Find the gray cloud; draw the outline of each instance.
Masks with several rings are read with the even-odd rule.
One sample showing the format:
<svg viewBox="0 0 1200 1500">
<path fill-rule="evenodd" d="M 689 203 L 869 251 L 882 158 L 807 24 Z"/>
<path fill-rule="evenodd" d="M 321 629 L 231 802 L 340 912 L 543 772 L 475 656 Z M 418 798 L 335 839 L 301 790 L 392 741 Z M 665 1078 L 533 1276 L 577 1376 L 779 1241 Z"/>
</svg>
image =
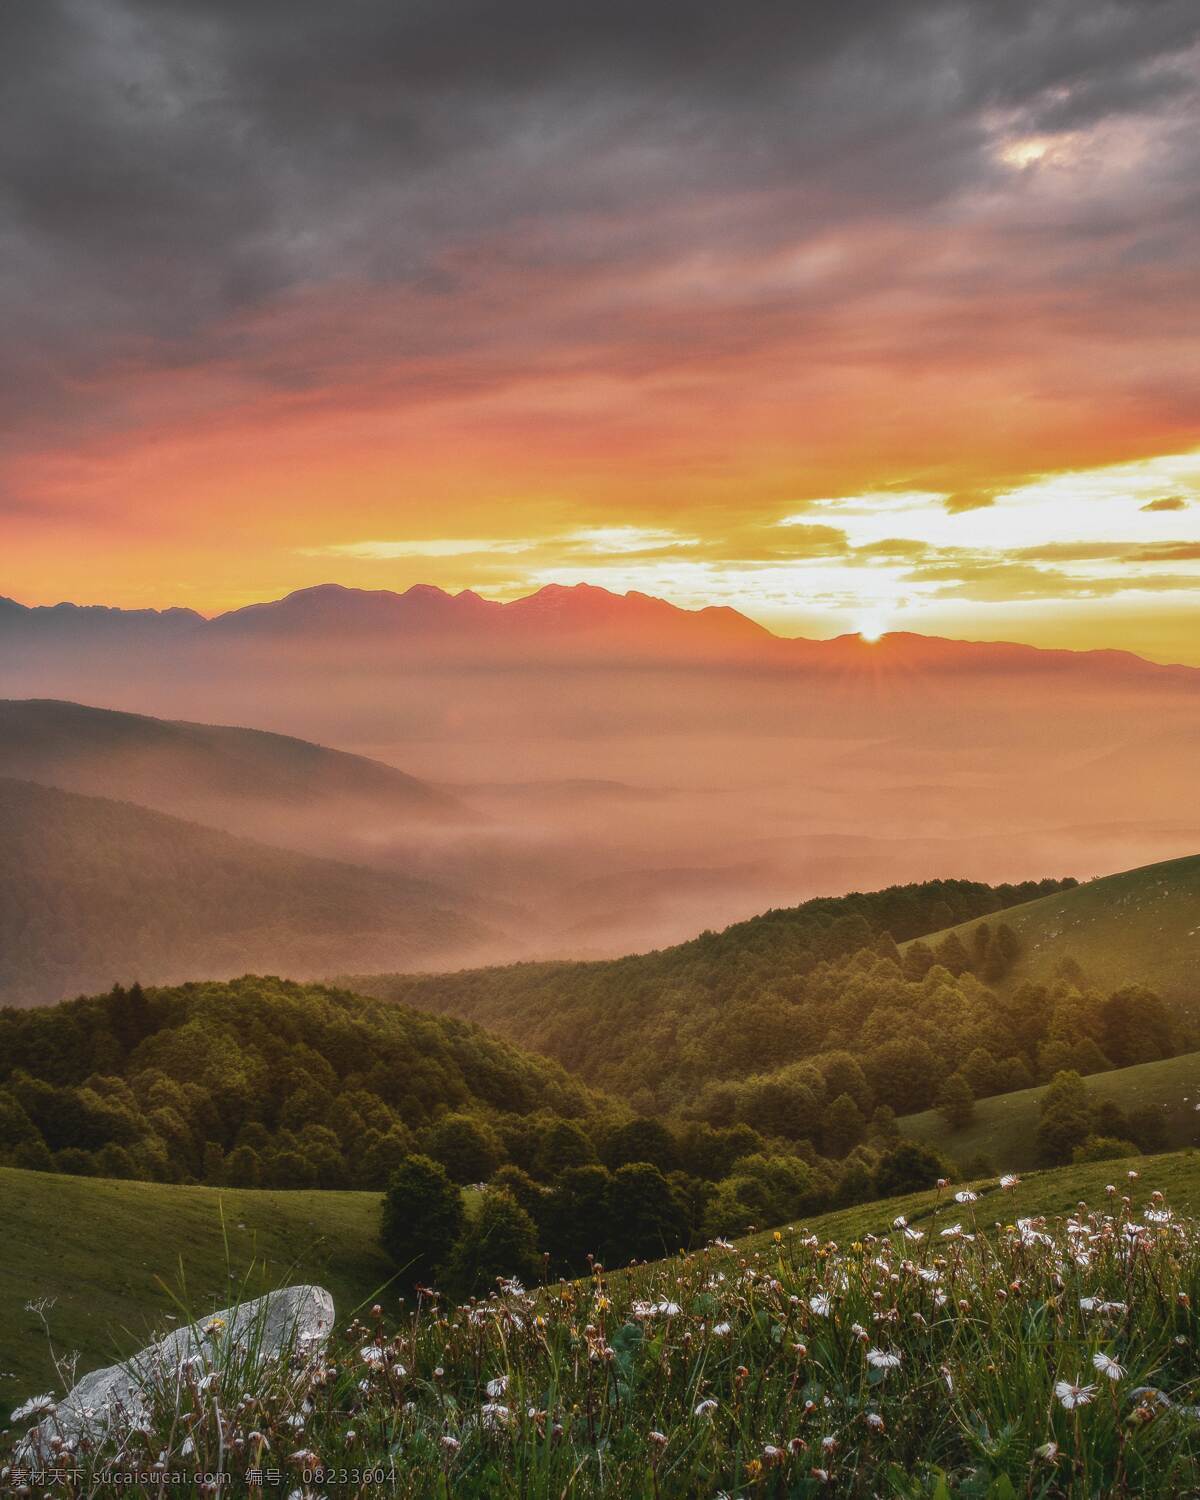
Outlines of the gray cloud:
<svg viewBox="0 0 1200 1500">
<path fill-rule="evenodd" d="M 98 373 L 224 365 L 271 389 L 301 392 L 330 375 L 344 379 L 377 352 L 401 382 L 486 380 L 486 359 L 550 358 L 591 338 L 626 362 L 658 358 L 644 341 L 672 346 L 663 324 L 613 337 L 602 315 L 580 322 L 575 293 L 669 265 L 694 251 L 771 254 L 838 226 L 881 219 L 900 226 L 950 222 L 963 195 L 1007 191 L 1008 176 L 989 153 L 988 112 L 1011 111 L 1029 128 L 1056 132 L 1134 113 L 1161 116 L 1166 147 L 1139 211 L 1144 257 L 1170 261 L 1194 244 L 1196 141 L 1172 123 L 1190 84 L 1181 56 L 1200 34 L 1193 0 L 915 0 L 806 5 L 790 0 L 619 0 L 603 5 L 556 0 L 362 0 L 351 7 L 313 0 L 42 0 L 0 10 L 0 47 L 8 74 L 0 108 L 0 304 L 7 328 L 0 379 L 8 425 L 106 423 L 118 392 L 87 384 Z M 365 285 L 409 299 L 360 343 L 328 338 L 318 365 L 255 320 L 283 301 Z M 1117 276 L 1131 251 L 1123 206 L 1107 204 L 1072 222 L 1013 223 L 1013 235 L 1056 239 L 1058 266 L 1086 239 L 1092 276 Z M 781 310 L 765 293 L 721 338 L 769 341 Z M 820 351 L 824 313 L 816 293 L 811 307 L 785 307 L 787 337 L 802 323 Z M 835 290 L 849 299 L 877 294 L 878 269 L 850 271 Z M 945 280 L 971 310 L 985 287 Z M 955 323 L 913 339 L 960 339 Z M 692 304 L 677 313 L 681 329 L 705 313 Z M 529 320 L 535 347 L 520 347 Z"/>
</svg>

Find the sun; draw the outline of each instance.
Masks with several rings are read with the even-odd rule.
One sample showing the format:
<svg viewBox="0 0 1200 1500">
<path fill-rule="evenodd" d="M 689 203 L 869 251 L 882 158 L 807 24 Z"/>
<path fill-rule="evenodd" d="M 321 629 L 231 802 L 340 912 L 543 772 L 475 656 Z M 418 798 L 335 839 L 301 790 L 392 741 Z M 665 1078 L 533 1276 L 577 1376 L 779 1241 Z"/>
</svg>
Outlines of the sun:
<svg viewBox="0 0 1200 1500">
<path fill-rule="evenodd" d="M 880 612 L 874 612 L 861 618 L 857 625 L 857 633 L 864 642 L 874 643 L 881 639 L 887 632 L 886 620 Z"/>
</svg>

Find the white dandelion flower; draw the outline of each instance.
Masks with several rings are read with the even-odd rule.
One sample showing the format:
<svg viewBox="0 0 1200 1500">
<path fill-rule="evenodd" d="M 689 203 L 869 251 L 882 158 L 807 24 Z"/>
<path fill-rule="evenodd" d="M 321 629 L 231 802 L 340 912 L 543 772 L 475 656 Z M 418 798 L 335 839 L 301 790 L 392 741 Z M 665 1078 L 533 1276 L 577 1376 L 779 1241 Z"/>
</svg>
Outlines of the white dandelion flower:
<svg viewBox="0 0 1200 1500">
<path fill-rule="evenodd" d="M 832 1300 L 827 1294 L 821 1293 L 813 1296 L 809 1299 L 809 1307 L 814 1314 L 823 1317 L 831 1316 L 833 1308 Z"/>
<path fill-rule="evenodd" d="M 999 1185 L 1002 1189 L 1007 1191 L 1015 1189 L 1020 1183 L 1021 1179 L 1019 1175 L 1010 1173 L 1002 1175 L 999 1180 Z"/>
<path fill-rule="evenodd" d="M 508 1386 L 508 1377 L 504 1375 L 492 1379 L 487 1382 L 486 1389 L 489 1399 L 494 1400 L 505 1394 Z"/>
<path fill-rule="evenodd" d="M 1092 1359 L 1092 1363 L 1097 1372 L 1105 1376 L 1110 1380 L 1116 1382 L 1123 1378 L 1125 1370 L 1115 1359 L 1103 1352 L 1097 1352 Z"/>
<path fill-rule="evenodd" d="M 53 1396 L 47 1393 L 29 1399 L 12 1412 L 10 1420 L 14 1422 L 23 1421 L 31 1417 L 38 1417 L 52 1413 L 56 1410 L 56 1404 Z"/>
<path fill-rule="evenodd" d="M 955 1201 L 961 1204 L 970 1204 L 978 1201 L 978 1194 L 968 1189 L 964 1189 L 954 1194 Z"/>
<path fill-rule="evenodd" d="M 511 1411 L 507 1406 L 497 1402 L 490 1401 L 481 1405 L 480 1414 L 484 1427 L 490 1430 L 497 1430 L 506 1426 L 511 1422 Z"/>
<path fill-rule="evenodd" d="M 901 1363 L 901 1355 L 893 1351 L 887 1351 L 876 1348 L 867 1351 L 867 1361 L 874 1368 L 886 1371 L 898 1368 Z"/>
<path fill-rule="evenodd" d="M 1054 1387 L 1055 1395 L 1065 1409 L 1070 1410 L 1091 1403 L 1095 1397 L 1098 1388 L 1094 1385 L 1079 1385 L 1061 1379 Z"/>
</svg>

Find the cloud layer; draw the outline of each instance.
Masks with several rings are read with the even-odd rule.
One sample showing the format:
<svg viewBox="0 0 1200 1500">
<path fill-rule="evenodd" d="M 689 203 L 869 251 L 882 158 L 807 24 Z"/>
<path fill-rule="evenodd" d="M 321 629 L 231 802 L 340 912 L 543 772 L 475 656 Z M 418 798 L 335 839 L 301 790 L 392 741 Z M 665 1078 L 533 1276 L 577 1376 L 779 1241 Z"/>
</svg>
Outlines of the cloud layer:
<svg viewBox="0 0 1200 1500">
<path fill-rule="evenodd" d="M 0 353 L 0 516 L 12 540 L 10 593 L 78 595 L 101 563 L 100 594 L 135 601 L 229 604 L 310 580 L 334 559 L 352 581 L 398 582 L 401 565 L 464 583 L 639 564 L 660 589 L 703 586 L 737 603 L 740 578 L 775 571 L 771 608 L 786 613 L 782 569 L 803 564 L 796 615 L 837 614 L 868 576 L 891 580 L 892 598 L 1069 599 L 1091 592 L 1192 588 L 1191 494 L 1158 470 L 1108 556 L 1032 556 L 1037 547 L 1090 543 L 1094 495 L 1039 492 L 1070 521 L 1047 535 L 1010 496 L 1063 471 L 1102 473 L 1197 446 L 1197 354 L 1200 17 L 1192 0 L 916 0 L 817 6 L 774 0 L 588 4 L 434 0 L 331 6 L 323 0 L 47 0 L 0 15 L 10 76 L 0 104 L 0 291 L 6 334 Z M 866 494 L 920 495 L 931 524 L 888 535 L 855 516 Z M 1018 525 L 1004 545 L 971 542 L 971 518 L 999 511 Z"/>
</svg>

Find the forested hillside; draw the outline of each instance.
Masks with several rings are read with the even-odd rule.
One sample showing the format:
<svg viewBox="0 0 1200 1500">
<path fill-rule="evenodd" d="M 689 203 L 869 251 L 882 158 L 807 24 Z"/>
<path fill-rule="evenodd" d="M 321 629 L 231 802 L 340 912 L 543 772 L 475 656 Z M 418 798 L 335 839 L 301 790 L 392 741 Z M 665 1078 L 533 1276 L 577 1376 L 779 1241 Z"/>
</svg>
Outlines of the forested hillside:
<svg viewBox="0 0 1200 1500">
<path fill-rule="evenodd" d="M 369 952 L 385 965 L 426 965 L 480 951 L 486 934 L 468 917 L 452 909 L 443 891 L 423 882 L 287 852 L 125 803 L 78 795 L 33 783 L 0 778 L 0 1004 L 37 1004 L 107 987 L 115 981 L 155 983 L 238 974 L 251 969 L 307 977 L 350 965 Z"/>
<path fill-rule="evenodd" d="M 554 1058 L 598 1086 L 635 1098 L 641 1107 L 667 1110 L 689 1097 L 703 1081 L 766 1071 L 832 1046 L 857 1045 L 857 1027 L 871 1005 L 851 999 L 843 1024 L 829 995 L 843 987 L 830 969 L 889 935 L 881 950 L 899 962 L 894 943 L 999 911 L 1074 884 L 1050 880 L 998 886 L 952 880 L 893 887 L 883 891 L 812 900 L 794 908 L 776 910 L 672 948 L 610 961 L 511 965 L 437 976 L 356 974 L 341 981 L 358 992 L 405 1001 L 422 1009 L 461 1015 Z M 1002 939 L 988 966 L 1004 963 Z"/>
<path fill-rule="evenodd" d="M 480 1137 L 462 1121 L 485 1120 L 496 1133 L 522 1121 L 525 1133 L 570 1121 L 589 1123 L 605 1112 L 601 1100 L 551 1062 L 525 1054 L 469 1024 L 277 979 L 248 977 L 229 983 L 188 984 L 174 989 L 122 990 L 45 1009 L 0 1011 L 0 1159 L 47 1170 L 171 1181 L 205 1180 L 243 1186 L 382 1186 L 391 1168 L 434 1121 L 458 1120 L 462 1137 L 475 1145 Z M 493 1168 L 503 1153 L 500 1133 Z M 486 1160 L 473 1175 L 488 1175 Z"/>
</svg>

